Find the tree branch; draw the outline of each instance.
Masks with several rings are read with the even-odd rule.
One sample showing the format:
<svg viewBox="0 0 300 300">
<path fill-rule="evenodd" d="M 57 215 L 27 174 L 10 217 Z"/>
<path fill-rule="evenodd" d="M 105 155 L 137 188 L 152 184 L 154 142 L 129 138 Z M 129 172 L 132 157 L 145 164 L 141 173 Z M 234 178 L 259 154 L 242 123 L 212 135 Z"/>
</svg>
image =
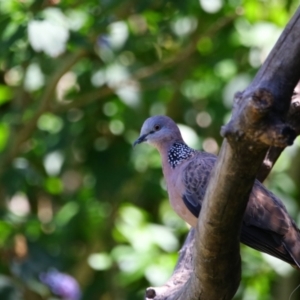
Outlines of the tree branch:
<svg viewBox="0 0 300 300">
<path fill-rule="evenodd" d="M 153 288 L 151 287 L 146 290 L 146 299 L 164 300 L 165 299 L 171 300 L 172 299 L 176 299 L 180 290 L 189 279 L 193 270 L 193 249 L 195 242 L 195 229 L 191 228 L 184 244 L 179 253 L 178 261 L 172 276 L 164 286 L 159 288 Z M 285 148 L 275 147 L 270 147 L 258 172 L 256 177 L 259 181 L 263 182 L 269 174 L 280 155 Z M 298 82 L 293 95 L 289 112 L 287 117 L 287 121 L 295 130 L 298 136 L 300 133 L 300 82 Z"/>
<path fill-rule="evenodd" d="M 287 117 L 286 121 L 295 131 L 297 136 L 300 135 L 300 80 L 294 90 L 294 93 L 292 97 L 289 111 Z M 280 155 L 285 148 L 286 147 L 270 147 L 257 175 L 257 179 L 262 182 L 263 182 L 268 175 L 275 164 Z"/>
<path fill-rule="evenodd" d="M 194 269 L 189 278 L 184 284 L 180 284 L 180 289 L 171 290 L 162 297 L 158 296 L 150 297 L 154 292 L 149 295 L 149 288 L 146 294 L 147 299 L 211 299 L 232 299 L 239 285 L 241 270 L 239 248 L 239 234 L 243 216 L 256 175 L 270 147 L 276 147 L 283 148 L 293 142 L 297 132 L 295 125 L 284 122 L 289 115 L 288 111 L 293 90 L 300 77 L 300 40 L 298 36 L 300 29 L 300 8 L 296 13 L 285 29 L 266 61 L 248 88 L 242 93 L 236 94 L 232 117 L 228 124 L 222 128 L 221 134 L 225 137 L 218 159 L 211 176 L 196 229 L 194 253 L 193 255 Z M 188 254 L 181 259 L 189 259 Z M 157 296 L 160 290 L 155 290 Z"/>
</svg>

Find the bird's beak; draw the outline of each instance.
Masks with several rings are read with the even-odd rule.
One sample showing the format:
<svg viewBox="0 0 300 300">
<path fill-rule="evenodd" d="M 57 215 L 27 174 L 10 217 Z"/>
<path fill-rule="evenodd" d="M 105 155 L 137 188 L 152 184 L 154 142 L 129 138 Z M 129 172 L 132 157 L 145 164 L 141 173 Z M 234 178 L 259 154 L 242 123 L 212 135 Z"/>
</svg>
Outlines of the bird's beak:
<svg viewBox="0 0 300 300">
<path fill-rule="evenodd" d="M 133 147 L 137 146 L 136 145 L 146 141 L 148 139 L 146 139 L 148 135 L 149 134 L 143 134 L 145 135 L 141 135 L 133 144 Z"/>
</svg>

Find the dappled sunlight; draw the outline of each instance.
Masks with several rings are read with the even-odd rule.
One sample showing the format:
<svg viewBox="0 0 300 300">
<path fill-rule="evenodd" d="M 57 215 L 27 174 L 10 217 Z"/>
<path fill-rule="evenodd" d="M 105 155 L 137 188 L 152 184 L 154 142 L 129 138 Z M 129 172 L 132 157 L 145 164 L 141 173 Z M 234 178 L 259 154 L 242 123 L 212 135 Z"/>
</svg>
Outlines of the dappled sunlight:
<svg viewBox="0 0 300 300">
<path fill-rule="evenodd" d="M 205 111 L 198 113 L 196 117 L 196 121 L 199 126 L 203 128 L 205 128 L 211 125 L 212 119 L 209 113 Z"/>
<path fill-rule="evenodd" d="M 280 260 L 272 256 L 262 253 L 262 255 L 264 259 L 272 268 L 275 272 L 282 276 L 286 276 L 291 274 L 293 272 L 293 268 L 287 264 Z"/>
<path fill-rule="evenodd" d="M 172 29 L 178 36 L 182 36 L 191 34 L 197 27 L 198 22 L 196 18 L 192 16 L 188 17 L 185 17 L 177 19 L 173 24 L 171 24 Z"/>
<path fill-rule="evenodd" d="M 10 69 L 5 73 L 4 78 L 6 84 L 10 86 L 16 86 L 20 84 L 22 79 L 24 75 L 23 73 L 23 69 L 19 66 L 17 66 Z M 43 80 L 43 78 L 39 78 L 36 80 L 41 81 Z M 2 89 L 5 87 L 3 86 L 0 88 Z M 3 97 L 3 90 L 1 93 Z M 11 90 L 7 89 L 8 92 L 11 92 L 9 91 Z"/>
<path fill-rule="evenodd" d="M 200 4 L 204 11 L 208 12 L 209 13 L 215 13 L 219 11 L 222 8 L 223 2 L 222 0 L 200 0 Z"/>
<path fill-rule="evenodd" d="M 95 150 L 100 151 L 104 151 L 109 147 L 109 143 L 107 139 L 104 137 L 99 137 L 97 138 L 96 138 L 94 142 L 94 146 Z"/>
<path fill-rule="evenodd" d="M 114 64 L 109 67 L 106 71 L 106 80 L 108 85 L 112 88 L 116 90 L 116 93 L 125 104 L 135 107 L 140 101 L 139 83 L 132 79 L 131 80 L 128 70 L 124 67 L 118 64 Z"/>
<path fill-rule="evenodd" d="M 16 194 L 9 200 L 8 205 L 9 210 L 14 214 L 18 216 L 23 217 L 29 214 L 30 212 L 30 205 L 27 196 L 24 194 L 19 192 L 19 193 Z"/>
<path fill-rule="evenodd" d="M 79 90 L 79 88 L 77 84 L 76 86 L 77 78 L 77 77 L 75 73 L 73 72 L 68 72 L 62 76 L 57 85 L 56 91 L 57 95 L 57 100 L 63 102 L 69 101 L 67 100 L 69 99 L 65 99 L 65 97 L 67 93 L 71 88 Z"/>
<path fill-rule="evenodd" d="M 64 52 L 66 48 L 66 44 L 69 38 L 69 33 L 67 21 L 65 15 L 59 9 L 53 8 L 49 8 L 44 11 L 45 20 L 30 20 L 28 27 L 28 36 L 30 43 L 34 50 L 38 52 L 42 51 L 51 56 L 55 57 L 59 55 Z"/>
<path fill-rule="evenodd" d="M 237 72 L 237 67 L 234 60 L 230 59 L 226 59 L 221 61 L 216 64 L 214 69 L 216 76 L 218 76 L 225 80 L 228 80 L 228 78 L 232 78 Z"/>
<path fill-rule="evenodd" d="M 209 153 L 211 153 L 217 155 L 219 150 L 219 147 L 215 139 L 213 138 L 206 138 L 203 142 L 203 150 Z"/>
<path fill-rule="evenodd" d="M 164 224 L 168 227 L 172 228 L 176 230 L 185 232 L 189 226 L 189 225 L 180 218 L 174 211 L 170 206 L 169 200 L 167 199 L 165 199 L 161 204 L 159 209 L 160 213 L 160 217 L 163 223 Z"/>
<path fill-rule="evenodd" d="M 41 196 L 38 201 L 38 210 L 37 215 L 41 223 L 49 223 L 53 218 L 53 209 L 51 201 L 51 199 L 45 196 Z"/>
<path fill-rule="evenodd" d="M 250 52 L 252 56 L 250 61 L 259 61 L 261 65 L 266 58 L 279 36 L 283 29 L 274 24 L 266 22 L 257 23 L 253 25 L 244 20 L 237 20 L 236 23 L 237 32 L 239 33 L 239 37 L 242 44 L 246 46 L 250 46 L 259 50 L 260 51 L 254 52 Z M 253 57 L 255 54 L 258 57 Z M 254 66 L 258 67 L 257 66 L 254 62 Z"/>
<path fill-rule="evenodd" d="M 103 105 L 103 110 L 104 114 L 110 117 L 114 116 L 118 111 L 118 106 L 113 102 L 108 102 Z"/>
<path fill-rule="evenodd" d="M 124 125 L 122 121 L 118 120 L 112 120 L 109 125 L 109 128 L 111 132 L 115 135 L 121 135 L 123 132 L 125 128 L 124 129 Z"/>
<path fill-rule="evenodd" d="M 152 116 L 157 115 L 165 115 L 166 113 L 166 107 L 163 103 L 157 102 L 155 102 L 155 103 L 151 105 L 150 112 L 148 113 Z"/>
<path fill-rule="evenodd" d="M 178 124 L 178 126 L 182 135 L 182 137 L 186 143 L 188 145 L 193 148 L 198 149 L 200 148 L 200 140 L 195 130 L 188 126 L 182 124 Z"/>
<path fill-rule="evenodd" d="M 91 254 L 88 258 L 88 263 L 90 266 L 92 268 L 98 271 L 103 270 L 101 271 L 109 269 L 112 265 L 112 260 L 111 256 L 107 253 L 93 253 L 95 254 Z"/>
<path fill-rule="evenodd" d="M 25 89 L 30 92 L 30 91 L 34 91 L 39 89 L 44 86 L 45 82 L 44 74 L 42 72 L 38 64 L 31 64 L 27 69 L 25 76 L 24 85 Z"/>
<path fill-rule="evenodd" d="M 178 257 L 178 252 L 190 227 L 171 209 L 161 167 L 161 158 L 157 150 L 145 143 L 133 148 L 144 120 L 155 115 L 168 115 L 178 123 L 185 142 L 193 148 L 217 154 L 222 143 L 220 128 L 230 119 L 234 93 L 246 88 L 299 3 L 295 0 L 249 1 L 216 0 L 182 1 L 58 1 L 0 1 L 0 44 L 0 197 L 3 204 L 0 208 L 0 253 L 1 259 L 0 300 L 50 300 L 56 298 L 72 300 L 143 300 L 145 287 L 163 285 L 172 273 Z M 275 291 L 289 292 L 288 278 L 299 279 L 289 266 L 242 245 L 241 256 L 243 264 L 241 285 L 234 300 L 282 300 Z M 284 151 L 264 184 L 284 201 L 284 205 L 300 226 L 300 188 L 299 158 L 300 138 L 296 138 L 295 144 Z"/>
<path fill-rule="evenodd" d="M 63 127 L 63 122 L 61 118 L 53 114 L 49 113 L 44 113 L 38 120 L 37 125 L 40 130 L 43 130 L 48 132 L 54 134 L 58 133 Z"/>
<path fill-rule="evenodd" d="M 117 222 L 117 226 L 116 227 L 119 232 L 126 237 L 136 251 L 150 251 L 153 247 L 158 246 L 163 250 L 168 252 L 172 252 L 178 249 L 179 244 L 177 239 L 170 229 L 167 227 L 160 225 L 153 224 L 146 222 L 146 215 L 139 209 L 132 206 L 123 206 L 120 211 L 120 218 Z"/>
<path fill-rule="evenodd" d="M 122 47 L 126 41 L 128 37 L 128 28 L 125 22 L 119 21 L 120 22 L 115 22 L 110 24 L 108 28 L 109 33 L 108 38 L 107 36 L 109 46 L 115 49 L 118 49 Z"/>
<path fill-rule="evenodd" d="M 191 80 L 187 80 L 183 82 L 181 89 L 182 94 L 186 97 L 191 101 L 193 102 L 197 101 L 202 98 L 208 97 L 209 96 L 214 92 L 216 87 L 219 83 L 215 78 L 211 78 L 207 79 L 203 78 L 203 79 L 193 81 Z"/>
<path fill-rule="evenodd" d="M 243 91 L 251 81 L 251 77 L 247 74 L 239 74 L 236 76 L 227 83 L 223 91 L 223 101 L 224 105 L 228 108 L 232 108 L 233 104 L 233 101 L 235 93 L 239 91 Z"/>
<path fill-rule="evenodd" d="M 148 147 L 150 146 L 145 144 L 135 148 L 132 154 L 132 160 L 134 164 L 135 168 L 138 172 L 144 172 L 149 168 L 160 168 L 161 166 L 161 159 L 159 154 L 156 149 L 152 148 L 154 147 Z"/>
<path fill-rule="evenodd" d="M 119 275 L 122 280 L 130 280 L 131 276 L 134 279 L 145 274 L 146 278 L 153 284 L 162 284 L 170 274 L 172 270 L 175 257 L 165 256 L 161 253 L 161 249 L 168 252 L 173 252 L 177 250 L 179 246 L 178 241 L 174 234 L 168 227 L 147 222 L 147 214 L 140 209 L 127 204 L 120 209 L 120 217 L 116 224 L 117 233 L 115 233 L 116 238 L 122 240 L 119 234 L 122 234 L 130 244 L 130 246 L 121 245 L 115 247 L 112 251 L 112 256 L 119 265 L 121 272 Z M 162 261 L 166 262 L 166 264 L 162 265 Z M 151 251 L 152 255 L 148 256 Z M 153 255 L 153 253 L 157 253 L 157 255 Z"/>
<path fill-rule="evenodd" d="M 64 160 L 64 157 L 62 153 L 58 151 L 53 152 L 49 153 L 48 153 L 44 159 L 44 166 L 46 170 L 46 171 L 49 175 L 54 176 L 60 173 L 61 168 Z"/>
</svg>

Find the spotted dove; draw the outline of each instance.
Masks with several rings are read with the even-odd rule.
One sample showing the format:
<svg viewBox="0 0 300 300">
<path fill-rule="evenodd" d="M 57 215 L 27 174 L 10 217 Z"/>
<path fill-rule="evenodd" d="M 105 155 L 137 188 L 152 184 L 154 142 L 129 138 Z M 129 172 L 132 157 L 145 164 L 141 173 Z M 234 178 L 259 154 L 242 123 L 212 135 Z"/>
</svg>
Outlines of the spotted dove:
<svg viewBox="0 0 300 300">
<path fill-rule="evenodd" d="M 161 155 L 163 172 L 167 187 L 171 206 L 180 217 L 192 226 L 196 226 L 202 203 L 209 179 L 210 173 L 216 161 L 216 156 L 205 152 L 195 150 L 186 145 L 181 135 L 179 128 L 171 118 L 164 116 L 154 116 L 146 120 L 142 127 L 140 137 L 135 141 L 134 145 L 146 142 L 155 147 Z M 263 252 L 278 258 L 294 266 L 300 268 L 300 234 L 299 230 L 287 211 L 281 200 L 263 186 L 260 182 L 256 180 L 251 192 L 243 220 L 240 237 L 240 241 L 246 245 Z"/>
</svg>

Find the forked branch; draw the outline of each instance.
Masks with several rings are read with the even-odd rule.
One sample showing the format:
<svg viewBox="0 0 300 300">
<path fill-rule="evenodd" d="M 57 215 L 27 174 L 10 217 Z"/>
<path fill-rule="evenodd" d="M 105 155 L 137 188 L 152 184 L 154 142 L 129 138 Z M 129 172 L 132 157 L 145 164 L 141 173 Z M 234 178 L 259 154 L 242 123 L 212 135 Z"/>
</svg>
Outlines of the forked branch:
<svg viewBox="0 0 300 300">
<path fill-rule="evenodd" d="M 298 107 L 290 102 L 295 87 L 300 77 L 300 10 L 299 8 L 280 37 L 269 56 L 252 82 L 244 92 L 236 95 L 232 117 L 229 123 L 223 127 L 221 133 L 225 138 L 216 164 L 212 172 L 195 233 L 195 243 L 193 247 L 193 270 L 188 268 L 188 276 L 183 276 L 185 282 L 181 282 L 176 286 L 168 285 L 171 289 L 148 289 L 146 295 L 147 299 L 178 299 L 182 300 L 201 299 L 205 300 L 232 299 L 239 285 L 241 271 L 239 245 L 239 234 L 243 216 L 252 186 L 267 153 L 276 147 L 281 149 L 291 144 L 298 133 L 298 120 L 292 116 L 298 115 L 298 109 L 292 110 Z M 191 260 L 191 251 L 183 251 L 179 259 Z"/>
</svg>

